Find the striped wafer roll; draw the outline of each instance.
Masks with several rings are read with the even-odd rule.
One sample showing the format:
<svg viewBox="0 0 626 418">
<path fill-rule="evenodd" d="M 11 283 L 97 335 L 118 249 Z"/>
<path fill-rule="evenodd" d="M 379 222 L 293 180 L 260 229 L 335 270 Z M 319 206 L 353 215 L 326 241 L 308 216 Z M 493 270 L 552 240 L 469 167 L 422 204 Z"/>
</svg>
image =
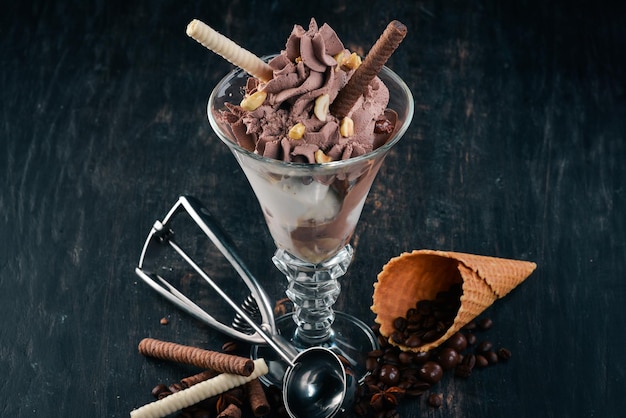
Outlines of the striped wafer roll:
<svg viewBox="0 0 626 418">
<path fill-rule="evenodd" d="M 260 417 L 266 415 L 270 412 L 270 405 L 266 397 L 265 392 L 259 379 L 255 379 L 245 384 L 244 387 L 246 391 L 247 397 L 249 401 L 251 410 L 252 410 L 255 417 Z"/>
<path fill-rule="evenodd" d="M 340 119 L 346 116 L 359 98 L 366 90 L 368 85 L 377 75 L 390 57 L 402 41 L 406 35 L 407 29 L 405 25 L 398 21 L 394 20 L 388 24 L 385 30 L 373 46 L 365 58 L 362 64 L 357 68 L 345 87 L 341 89 L 337 97 L 331 105 L 331 113 Z"/>
<path fill-rule="evenodd" d="M 211 369 L 223 373 L 229 373 L 244 376 L 250 376 L 254 370 L 254 363 L 251 359 L 198 348 L 158 340 L 150 338 L 145 338 L 139 344 L 138 348 L 140 353 L 146 356 L 175 362 L 188 364 L 207 369 Z"/>
<path fill-rule="evenodd" d="M 181 383 L 185 388 L 190 387 L 196 384 L 214 377 L 220 373 L 214 370 L 206 370 L 204 371 L 181 379 Z"/>
<path fill-rule="evenodd" d="M 236 43 L 199 20 L 195 19 L 188 24 L 186 30 L 186 34 L 204 46 L 245 71 L 265 82 L 269 81 L 273 76 L 272 68 L 265 62 L 249 51 L 236 44 Z"/>
<path fill-rule="evenodd" d="M 268 373 L 268 368 L 266 362 L 262 359 L 258 359 L 254 361 L 254 372 L 249 377 L 225 373 L 219 375 L 210 379 L 196 384 L 190 387 L 138 408 L 130 412 L 130 418 L 157 418 L 164 417 L 216 395 L 224 393 L 233 388 L 244 384 Z"/>
</svg>

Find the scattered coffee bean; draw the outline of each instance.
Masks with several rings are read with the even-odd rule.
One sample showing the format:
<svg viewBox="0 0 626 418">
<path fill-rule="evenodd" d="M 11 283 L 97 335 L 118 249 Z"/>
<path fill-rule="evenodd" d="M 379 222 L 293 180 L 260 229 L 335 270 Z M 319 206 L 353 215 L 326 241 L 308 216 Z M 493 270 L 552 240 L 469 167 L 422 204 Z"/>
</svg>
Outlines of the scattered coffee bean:
<svg viewBox="0 0 626 418">
<path fill-rule="evenodd" d="M 488 351 L 483 354 L 489 363 L 490 364 L 497 364 L 498 362 L 498 356 L 496 352 L 492 351 Z"/>
<path fill-rule="evenodd" d="M 370 372 L 375 370 L 378 368 L 379 362 L 378 364 L 378 359 L 375 357 L 369 357 L 366 359 L 366 363 L 365 366 L 366 370 L 370 371 Z"/>
<path fill-rule="evenodd" d="M 227 353 L 231 353 L 237 351 L 238 347 L 236 342 L 232 341 L 226 341 L 222 346 L 222 352 Z"/>
<path fill-rule="evenodd" d="M 478 354 L 474 357 L 476 358 L 476 362 L 475 367 L 482 368 L 487 367 L 489 364 L 489 362 L 486 357 L 481 354 Z"/>
<path fill-rule="evenodd" d="M 469 331 L 475 330 L 477 327 L 477 325 L 475 321 L 470 321 L 462 328 Z"/>
<path fill-rule="evenodd" d="M 511 351 L 506 348 L 500 348 L 497 352 L 499 358 L 502 360 L 506 361 L 510 359 L 512 354 Z"/>
<path fill-rule="evenodd" d="M 459 355 L 458 351 L 457 351 L 452 348 L 447 347 L 442 349 L 439 353 L 437 357 L 439 363 L 443 370 L 448 370 L 454 368 L 458 364 L 459 360 Z"/>
<path fill-rule="evenodd" d="M 492 319 L 488 318 L 482 318 L 478 323 L 479 328 L 483 330 L 487 330 L 491 328 L 493 326 L 493 322 Z"/>
<path fill-rule="evenodd" d="M 428 361 L 419 369 L 418 374 L 421 379 L 429 383 L 433 384 L 439 382 L 443 376 L 443 370 L 441 366 L 437 363 L 433 361 Z"/>
<path fill-rule="evenodd" d="M 173 383 L 168 386 L 168 390 L 172 393 L 176 393 L 184 389 L 184 387 L 179 383 Z"/>
<path fill-rule="evenodd" d="M 479 353 L 485 353 L 492 349 L 493 345 L 490 341 L 481 341 L 476 347 L 476 352 Z"/>
<path fill-rule="evenodd" d="M 399 363 L 403 365 L 407 365 L 412 363 L 413 361 L 414 356 L 412 353 L 408 352 L 402 351 L 398 356 Z"/>
<path fill-rule="evenodd" d="M 434 408 L 438 408 L 442 406 L 443 402 L 443 394 L 439 393 L 434 393 L 429 395 L 428 400 L 428 404 Z"/>
<path fill-rule="evenodd" d="M 390 364 L 386 364 L 381 367 L 378 377 L 380 381 L 386 385 L 391 386 L 396 385 L 399 381 L 400 377 L 400 373 L 399 369 L 395 366 Z"/>
<path fill-rule="evenodd" d="M 460 352 L 466 349 L 468 344 L 467 338 L 460 332 L 455 332 L 444 344 L 444 346 L 449 347 L 459 352 Z"/>
<path fill-rule="evenodd" d="M 161 393 L 164 392 L 168 391 L 168 389 L 166 385 L 162 384 L 159 384 L 153 388 L 151 392 L 151 395 L 156 398 L 158 398 Z"/>
</svg>

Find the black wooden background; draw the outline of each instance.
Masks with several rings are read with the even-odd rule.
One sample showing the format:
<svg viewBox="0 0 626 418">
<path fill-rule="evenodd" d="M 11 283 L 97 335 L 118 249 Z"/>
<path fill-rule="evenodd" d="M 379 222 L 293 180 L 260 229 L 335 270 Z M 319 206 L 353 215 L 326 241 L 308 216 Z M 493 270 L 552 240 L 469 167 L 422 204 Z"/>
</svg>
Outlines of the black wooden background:
<svg viewBox="0 0 626 418">
<path fill-rule="evenodd" d="M 148 289 L 133 273 L 148 230 L 184 192 L 198 197 L 220 219 L 241 250 L 243 257 L 274 299 L 282 298 L 286 283 L 270 262 L 274 247 L 253 194 L 231 155 L 211 131 L 204 108 L 212 86 L 232 67 L 184 35 L 187 22 L 198 17 L 260 56 L 280 50 L 294 23 L 307 25 L 310 17 L 330 24 L 352 50 L 366 52 L 390 19 L 406 22 L 410 34 L 388 64 L 407 81 L 415 97 L 416 115 L 408 133 L 389 156 L 372 189 L 353 241 L 357 253 L 336 306 L 372 324 L 369 308 L 375 276 L 390 257 L 417 248 L 452 250 L 536 261 L 538 269 L 525 283 L 486 312 L 495 322 L 489 338 L 513 351 L 512 360 L 462 380 L 447 376 L 432 391 L 445 394 L 441 409 L 428 408 L 424 397 L 401 404 L 403 417 L 617 417 L 626 410 L 625 381 L 626 269 L 626 64 L 626 14 L 619 2 L 479 1 L 272 1 L 75 1 L 3 2 L 0 18 L 0 376 L 0 417 L 121 417 L 150 400 L 150 389 L 159 382 L 171 383 L 185 376 L 187 368 L 142 358 L 135 349 L 140 339 L 150 336 L 217 350 L 226 338 L 176 310 Z M 161 317 L 169 318 L 168 326 L 158 324 Z"/>
</svg>

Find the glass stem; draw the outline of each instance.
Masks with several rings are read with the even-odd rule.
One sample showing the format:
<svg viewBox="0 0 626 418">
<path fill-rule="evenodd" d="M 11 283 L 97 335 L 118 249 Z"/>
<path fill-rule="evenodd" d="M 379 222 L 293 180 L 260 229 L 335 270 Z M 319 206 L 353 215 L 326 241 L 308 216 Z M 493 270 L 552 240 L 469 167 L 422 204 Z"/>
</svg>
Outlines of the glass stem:
<svg viewBox="0 0 626 418">
<path fill-rule="evenodd" d="M 293 318 L 297 326 L 295 342 L 304 346 L 319 345 L 332 338 L 332 326 L 335 316 L 332 307 L 340 293 L 341 287 L 337 279 L 345 274 L 352 260 L 353 250 L 351 246 L 347 245 L 331 258 L 318 264 L 314 264 L 300 259 L 281 249 L 277 250 L 272 261 L 288 280 L 288 287 L 285 293 L 295 306 Z"/>
</svg>

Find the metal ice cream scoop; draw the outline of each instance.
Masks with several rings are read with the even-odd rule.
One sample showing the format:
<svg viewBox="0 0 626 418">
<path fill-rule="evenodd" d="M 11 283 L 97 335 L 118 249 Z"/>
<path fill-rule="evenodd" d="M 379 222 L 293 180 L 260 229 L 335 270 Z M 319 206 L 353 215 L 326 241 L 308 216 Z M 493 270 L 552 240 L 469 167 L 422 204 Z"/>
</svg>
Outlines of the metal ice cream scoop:
<svg viewBox="0 0 626 418">
<path fill-rule="evenodd" d="M 234 245 L 222 230 L 207 209 L 203 207 L 199 201 L 189 196 L 181 196 L 163 220 L 155 222 L 145 242 L 138 266 L 135 270 L 137 275 L 155 290 L 178 307 L 209 325 L 233 337 L 255 344 L 267 344 L 288 364 L 282 380 L 285 408 L 292 418 L 329 418 L 339 415 L 348 410 L 353 401 L 356 388 L 356 382 L 353 376 L 347 372 L 339 357 L 329 349 L 322 347 L 311 347 L 299 352 L 287 341 L 277 333 L 274 321 L 272 306 L 267 295 L 237 254 Z M 260 314 L 260 324 L 251 317 L 248 312 L 231 299 L 220 287 L 174 240 L 174 232 L 170 225 L 171 220 L 180 213 L 187 213 L 230 263 L 250 290 L 250 295 Z M 250 328 L 253 333 L 248 333 L 224 324 L 210 315 L 161 276 L 147 267 L 148 261 L 153 261 L 161 255 L 163 249 L 168 247 L 173 249 L 223 299 Z"/>
</svg>

